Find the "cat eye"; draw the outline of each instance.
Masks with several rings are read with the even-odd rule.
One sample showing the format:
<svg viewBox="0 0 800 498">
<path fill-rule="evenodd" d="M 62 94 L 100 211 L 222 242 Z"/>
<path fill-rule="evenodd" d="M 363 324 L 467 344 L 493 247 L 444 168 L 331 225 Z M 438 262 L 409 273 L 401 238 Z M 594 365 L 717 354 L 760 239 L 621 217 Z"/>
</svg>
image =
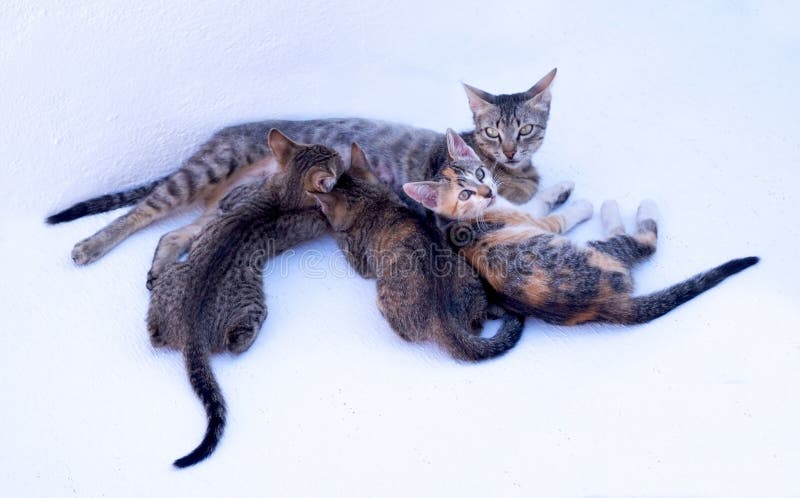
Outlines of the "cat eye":
<svg viewBox="0 0 800 498">
<path fill-rule="evenodd" d="M 478 180 L 481 181 L 485 178 L 485 171 L 482 169 L 484 168 L 479 168 L 475 171 L 475 175 Z"/>
<path fill-rule="evenodd" d="M 484 129 L 485 134 L 489 137 L 492 138 L 496 138 L 500 135 L 497 129 L 492 127 L 488 127 Z"/>
<path fill-rule="evenodd" d="M 529 124 L 528 124 L 524 126 L 519 130 L 519 134 L 523 136 L 525 135 L 529 135 L 533 130 L 533 125 Z"/>
<path fill-rule="evenodd" d="M 464 201 L 468 200 L 475 192 L 474 192 L 470 190 L 462 190 L 459 194 L 458 196 L 459 200 Z"/>
</svg>

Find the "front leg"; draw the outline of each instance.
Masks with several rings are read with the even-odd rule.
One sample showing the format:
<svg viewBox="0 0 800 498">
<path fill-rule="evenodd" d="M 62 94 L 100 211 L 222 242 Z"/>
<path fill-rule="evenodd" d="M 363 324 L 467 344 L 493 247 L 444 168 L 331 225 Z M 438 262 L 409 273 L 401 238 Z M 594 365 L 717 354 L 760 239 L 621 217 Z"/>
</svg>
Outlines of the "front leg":
<svg viewBox="0 0 800 498">
<path fill-rule="evenodd" d="M 558 214 L 553 214 L 538 220 L 543 224 L 545 229 L 553 233 L 560 234 L 565 233 L 578 224 L 591 218 L 593 214 L 593 205 L 586 200 L 579 200 L 563 209 Z"/>
<path fill-rule="evenodd" d="M 564 204 L 571 194 L 575 186 L 573 182 L 567 181 L 563 181 L 541 192 L 534 197 L 531 202 L 532 207 L 531 214 L 535 217 L 543 217 L 548 215 L 554 209 Z"/>
<path fill-rule="evenodd" d="M 517 169 L 510 169 L 501 165 L 495 165 L 493 173 L 494 180 L 498 185 L 498 194 L 514 204 L 522 204 L 530 200 L 538 190 L 540 177 L 535 168 L 530 164 Z"/>
</svg>

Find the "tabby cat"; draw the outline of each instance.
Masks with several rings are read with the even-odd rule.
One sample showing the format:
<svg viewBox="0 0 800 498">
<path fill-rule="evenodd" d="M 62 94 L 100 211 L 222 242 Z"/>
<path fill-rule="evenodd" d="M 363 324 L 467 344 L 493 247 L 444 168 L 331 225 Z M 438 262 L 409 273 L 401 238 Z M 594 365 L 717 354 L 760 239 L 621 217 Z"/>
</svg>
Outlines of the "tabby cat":
<svg viewBox="0 0 800 498">
<path fill-rule="evenodd" d="M 547 215 L 550 209 L 566 200 L 573 186 L 568 183 L 560 184 L 540 195 L 537 218 L 526 214 L 493 195 L 495 185 L 490 175 L 484 171 L 479 157 L 454 131 L 447 130 L 448 166 L 464 174 L 458 178 L 446 175 L 433 182 L 410 183 L 403 186 L 411 197 L 446 220 L 443 224 L 450 240 L 459 247 L 459 251 L 499 294 L 504 307 L 524 315 L 536 316 L 552 323 L 570 325 L 588 322 L 603 322 L 623 324 L 645 323 L 659 317 L 718 284 L 724 279 L 757 263 L 757 257 L 735 259 L 661 291 L 645 296 L 632 296 L 633 285 L 630 273 L 632 266 L 653 254 L 656 248 L 657 231 L 655 203 L 644 201 L 637 212 L 637 234 L 626 235 L 616 202 L 608 201 L 601 207 L 601 216 L 608 239 L 588 243 L 588 247 L 578 247 L 559 235 L 592 216 L 592 206 L 586 201 L 575 202 L 557 214 Z"/>
<path fill-rule="evenodd" d="M 214 211 L 217 202 L 238 183 L 267 175 L 274 159 L 263 139 L 271 128 L 279 128 L 299 142 L 324 144 L 337 149 L 346 161 L 351 143 L 359 142 L 371 159 L 375 175 L 403 196 L 401 185 L 407 182 L 432 178 L 439 170 L 444 160 L 444 136 L 436 132 L 398 124 L 362 119 L 351 118 L 301 121 L 269 121 L 232 126 L 219 131 L 175 172 L 146 185 L 80 202 L 46 219 L 48 223 L 59 223 L 133 204 L 133 209 L 90 237 L 76 244 L 71 257 L 80 266 L 98 259 L 133 233 L 168 215 L 182 206 L 203 201 L 207 209 L 206 215 L 175 237 L 176 243 L 164 248 L 172 253 L 181 252 Z M 538 188 L 539 175 L 531 163 L 531 156 L 541 145 L 546 130 L 551 98 L 549 87 L 556 74 L 555 68 L 527 91 L 508 95 L 492 95 L 465 84 L 475 126 L 474 130 L 463 134 L 467 142 L 475 144 L 487 166 L 502 183 L 499 194 L 516 203 L 528 201 Z"/>
<path fill-rule="evenodd" d="M 477 274 L 463 259 L 452 251 L 436 227 L 424 221 L 401 202 L 397 195 L 373 175 L 365 156 L 356 149 L 351 158 L 351 166 L 329 193 L 314 193 L 333 230 L 335 237 L 347 260 L 362 277 L 377 279 L 378 308 L 394 330 L 406 341 L 434 341 L 459 360 L 478 361 L 502 354 L 514 346 L 521 335 L 523 322 L 519 317 L 489 306 L 484 286 Z M 480 333 L 483 323 L 489 316 L 499 316 L 504 319 L 500 329 L 492 338 L 481 338 Z"/>
<path fill-rule="evenodd" d="M 167 261 L 158 279 L 153 282 L 148 324 L 152 344 L 157 347 L 165 346 L 183 351 L 191 385 L 205 406 L 208 418 L 208 427 L 204 438 L 196 449 L 173 463 L 178 467 L 193 465 L 212 453 L 223 431 L 226 411 L 224 400 L 209 364 L 209 354 L 226 350 L 237 354 L 246 351 L 254 341 L 266 317 L 262 278 L 263 267 L 268 259 L 306 240 L 317 237 L 327 230 L 327 222 L 305 191 L 318 188 L 313 179 L 320 172 L 335 180 L 344 168 L 340 156 L 329 148 L 318 146 L 298 146 L 273 129 L 269 137 L 279 165 L 277 174 L 263 182 L 238 187 L 222 200 L 218 213 L 193 243 L 186 262 Z"/>
</svg>

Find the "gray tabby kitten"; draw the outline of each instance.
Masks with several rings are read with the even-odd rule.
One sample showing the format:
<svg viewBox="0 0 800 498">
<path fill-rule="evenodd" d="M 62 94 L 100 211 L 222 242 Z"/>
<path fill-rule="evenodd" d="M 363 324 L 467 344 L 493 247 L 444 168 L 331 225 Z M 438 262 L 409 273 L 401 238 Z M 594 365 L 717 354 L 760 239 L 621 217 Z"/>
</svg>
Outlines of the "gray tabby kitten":
<svg viewBox="0 0 800 498">
<path fill-rule="evenodd" d="M 133 204 L 133 209 L 90 237 L 76 244 L 72 252 L 72 259 L 80 266 L 95 261 L 133 233 L 170 214 L 180 207 L 202 201 L 208 210 L 197 222 L 165 240 L 161 249 L 165 259 L 174 258 L 186 249 L 191 240 L 212 215 L 219 200 L 237 184 L 269 175 L 275 159 L 263 139 L 271 128 L 278 128 L 302 143 L 317 143 L 333 147 L 347 160 L 351 143 L 360 143 L 371 160 L 374 174 L 398 193 L 413 209 L 419 209 L 401 192 L 403 183 L 433 178 L 441 168 L 445 158 L 445 136 L 433 131 L 387 122 L 353 118 L 300 121 L 269 121 L 232 126 L 219 131 L 207 142 L 177 171 L 147 185 L 83 201 L 47 218 L 48 223 L 59 223 Z M 475 125 L 474 131 L 463 133 L 463 139 L 475 146 L 485 163 L 501 184 L 499 193 L 512 202 L 521 203 L 530 199 L 538 188 L 539 175 L 531 163 L 531 156 L 542 143 L 549 113 L 551 97 L 548 89 L 556 74 L 555 68 L 527 91 L 508 95 L 494 95 L 465 85 Z"/>
<path fill-rule="evenodd" d="M 224 400 L 209 363 L 209 354 L 227 350 L 236 354 L 246 351 L 253 343 L 266 317 L 262 278 L 263 268 L 267 260 L 304 241 L 317 237 L 327 230 L 327 223 L 306 191 L 316 189 L 310 179 L 320 171 L 335 181 L 344 169 L 340 156 L 333 150 L 320 146 L 297 146 L 274 129 L 270 134 L 270 144 L 278 159 L 279 169 L 272 179 L 239 187 L 222 200 L 217 214 L 195 241 L 185 262 L 169 262 L 164 265 L 160 278 L 152 283 L 151 303 L 148 312 L 148 327 L 152 344 L 156 347 L 169 347 L 183 352 L 191 385 L 205 406 L 208 418 L 207 431 L 200 445 L 190 453 L 174 462 L 175 466 L 182 468 L 201 461 L 213 452 L 224 430 L 226 409 Z"/>
</svg>

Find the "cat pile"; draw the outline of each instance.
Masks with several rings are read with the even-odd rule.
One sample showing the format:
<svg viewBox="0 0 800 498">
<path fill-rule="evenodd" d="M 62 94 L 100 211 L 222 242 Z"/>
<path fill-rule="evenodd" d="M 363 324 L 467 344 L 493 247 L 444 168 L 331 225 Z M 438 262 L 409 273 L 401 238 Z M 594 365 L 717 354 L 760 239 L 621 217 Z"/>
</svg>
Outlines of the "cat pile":
<svg viewBox="0 0 800 498">
<path fill-rule="evenodd" d="M 630 324 L 650 322 L 759 261 L 756 257 L 735 259 L 650 295 L 633 297 L 632 267 L 655 253 L 658 230 L 658 211 L 652 200 L 640 203 L 634 233 L 626 233 L 615 201 L 606 201 L 599 211 L 606 237 L 579 247 L 564 236 L 572 227 L 593 217 L 593 206 L 583 199 L 564 206 L 575 185 L 566 181 L 538 193 L 539 175 L 531 159 L 543 142 L 549 116 L 554 69 L 524 93 L 495 95 L 464 84 L 475 128 L 460 134 L 450 129 L 444 134 L 399 124 L 357 118 L 296 121 L 274 120 L 228 127 L 218 132 L 173 173 L 142 186 L 80 202 L 46 219 L 48 223 L 60 223 L 130 205 L 134 208 L 73 248 L 72 258 L 78 266 L 92 263 L 137 231 L 190 205 L 203 205 L 203 214 L 193 223 L 160 237 L 146 283 L 152 294 L 146 322 L 152 345 L 182 351 L 191 385 L 203 404 L 208 418 L 207 431 L 199 446 L 173 463 L 180 469 L 197 463 L 212 454 L 224 431 L 227 407 L 209 363 L 209 355 L 224 351 L 241 354 L 253 344 L 267 315 L 262 276 L 266 261 L 303 242 L 329 233 L 359 276 L 376 280 L 378 308 L 393 330 L 406 341 L 434 343 L 458 360 L 472 362 L 498 357 L 513 348 L 522 334 L 525 316 L 565 325 L 595 322 Z M 487 319 L 501 319 L 500 329 L 491 337 L 481 335 Z"/>
</svg>

